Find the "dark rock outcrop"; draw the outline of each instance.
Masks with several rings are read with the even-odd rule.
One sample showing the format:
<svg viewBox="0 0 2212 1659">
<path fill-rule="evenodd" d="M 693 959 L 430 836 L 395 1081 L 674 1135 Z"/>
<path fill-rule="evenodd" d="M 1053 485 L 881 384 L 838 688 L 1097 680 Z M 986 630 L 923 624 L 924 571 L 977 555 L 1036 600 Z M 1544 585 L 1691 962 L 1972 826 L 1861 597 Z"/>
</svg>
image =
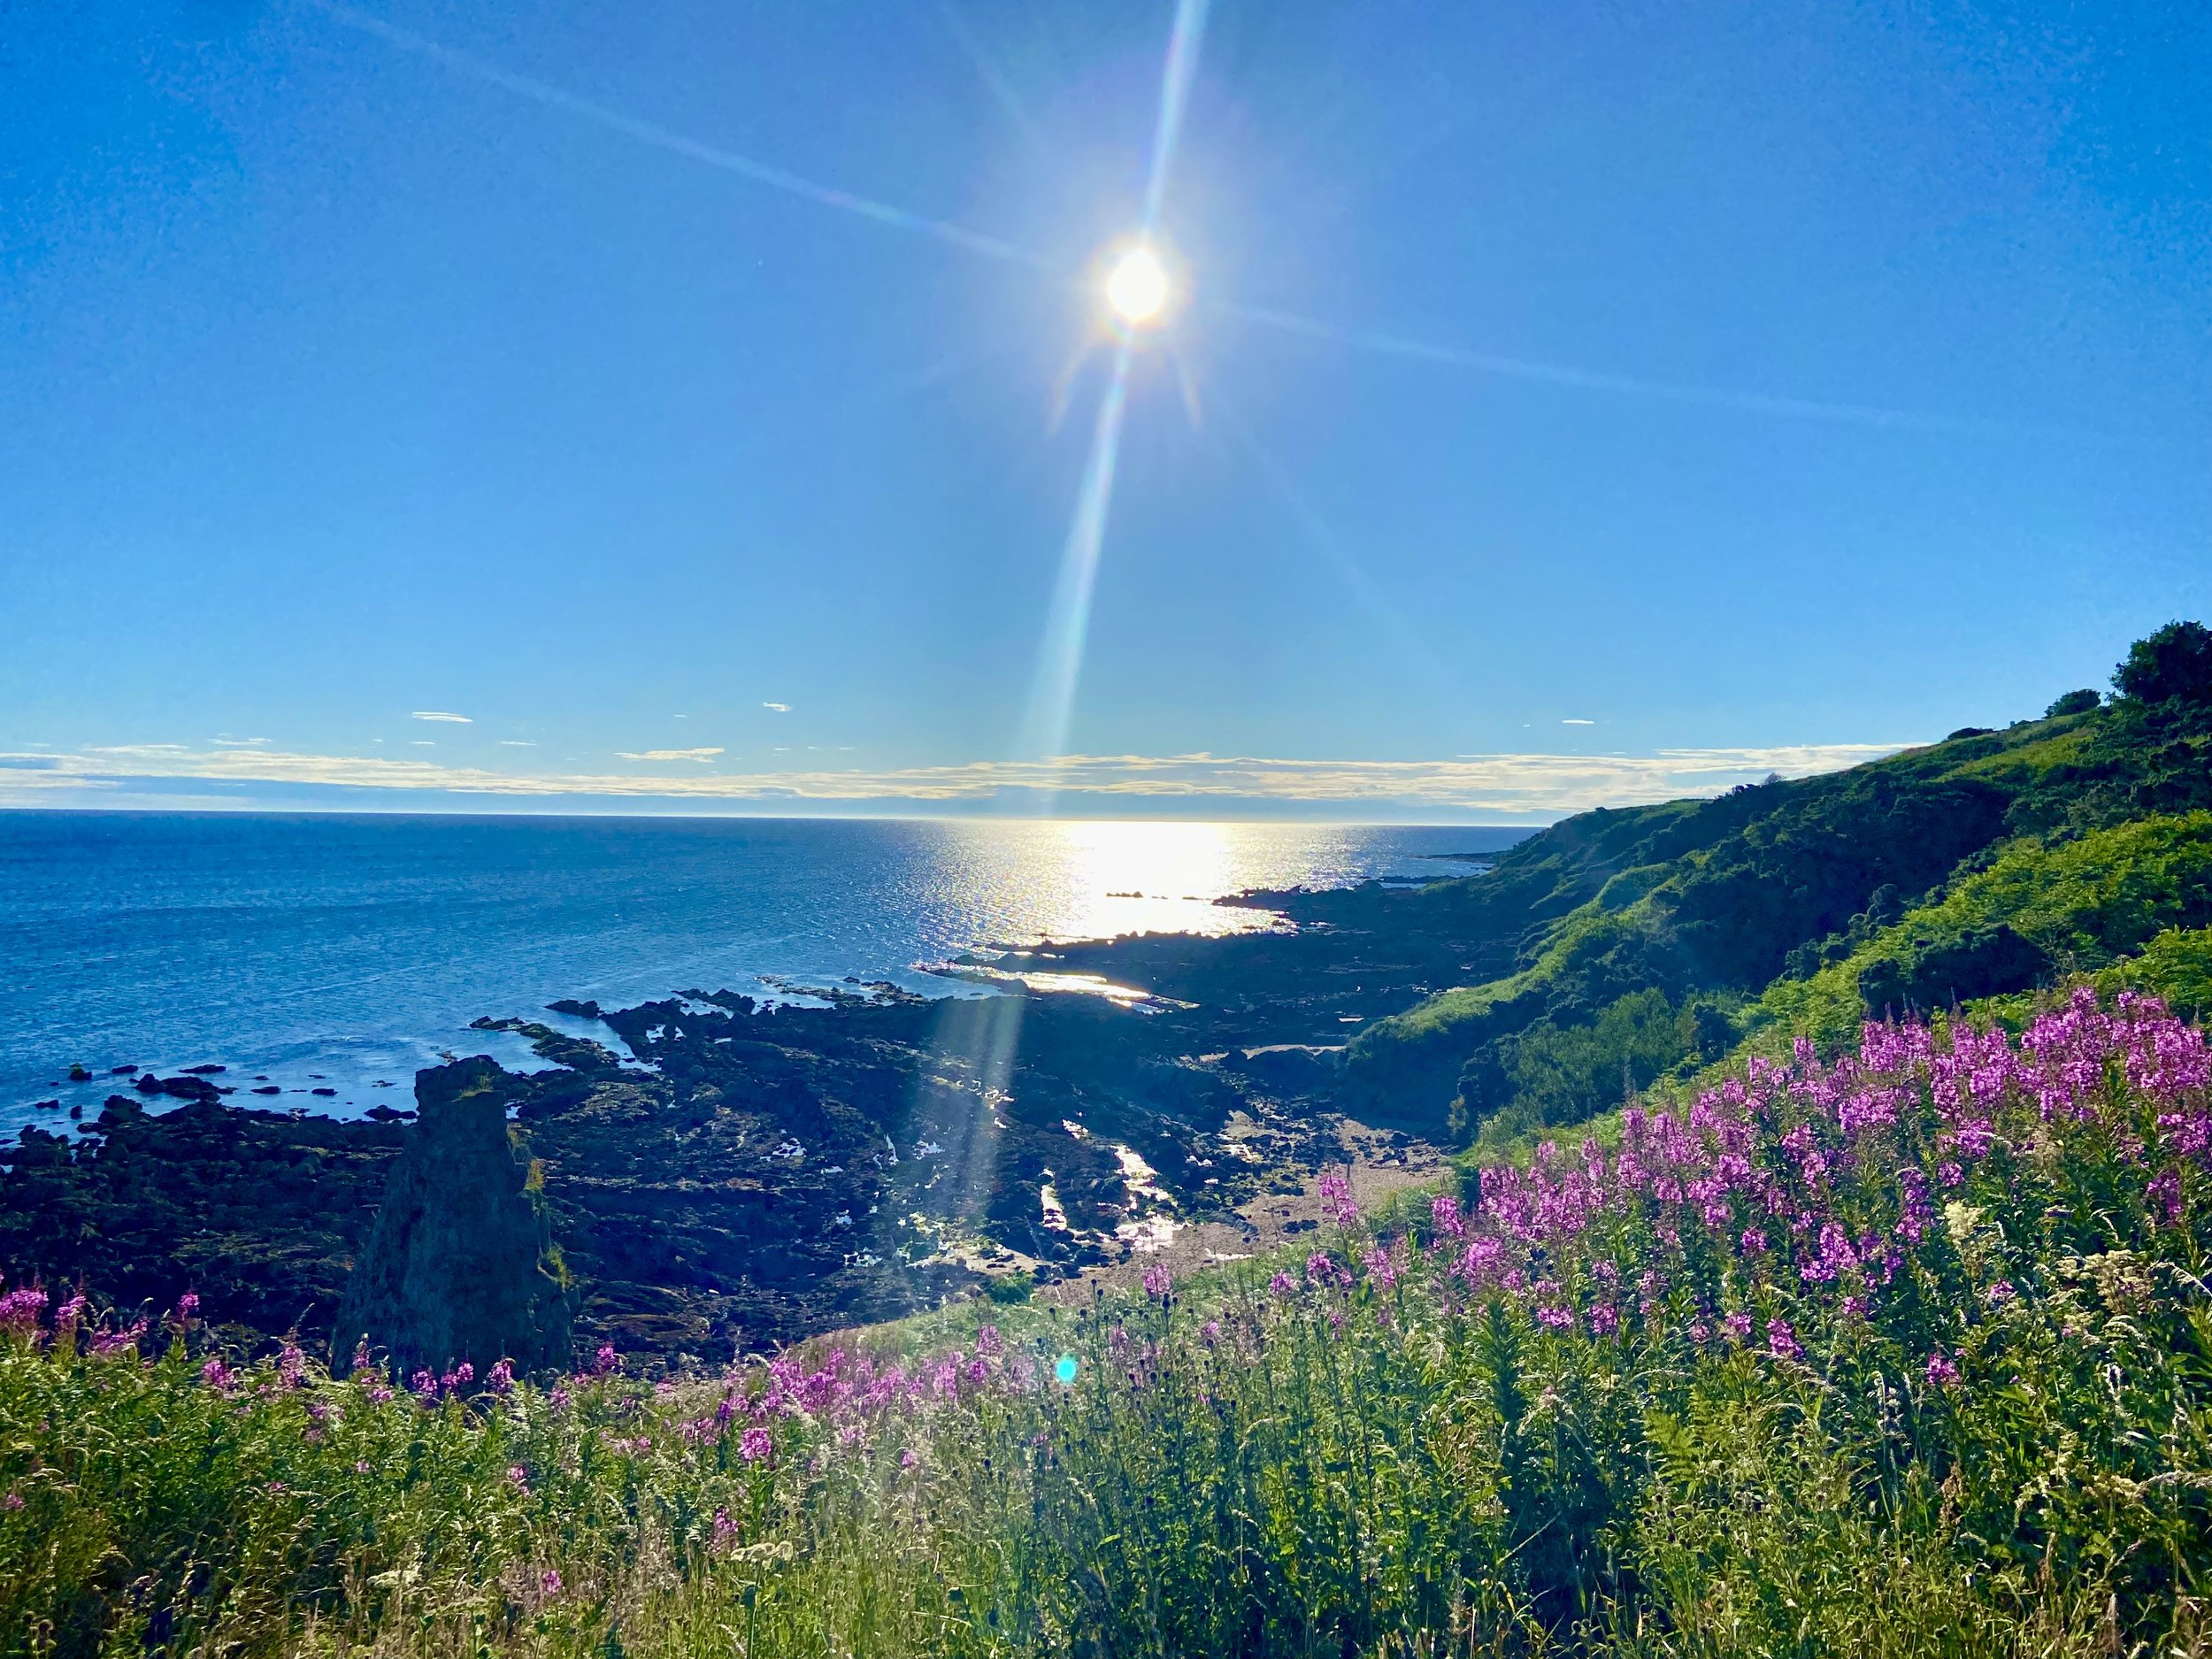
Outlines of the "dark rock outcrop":
<svg viewBox="0 0 2212 1659">
<path fill-rule="evenodd" d="M 423 1367 L 439 1371 L 465 1359 L 481 1373 L 503 1356 L 525 1371 L 565 1366 L 572 1347 L 573 1292 L 538 1197 L 538 1184 L 515 1155 L 506 1114 L 519 1081 L 481 1056 L 417 1073 L 419 1118 L 395 1164 L 376 1225 L 348 1286 L 334 1344 L 342 1359 L 357 1336 L 387 1353 L 402 1376 Z"/>
<path fill-rule="evenodd" d="M 188 1102 L 202 1103 L 215 1103 L 226 1091 L 199 1076 L 179 1076 L 163 1079 L 148 1072 L 139 1075 L 134 1085 L 140 1093 L 149 1095 L 164 1094 Z"/>
<path fill-rule="evenodd" d="M 84 1286 L 96 1298 L 124 1308 L 165 1307 L 188 1288 L 201 1294 L 203 1316 L 214 1325 L 272 1337 L 296 1329 L 303 1340 L 326 1341 L 355 1255 L 370 1231 L 403 1129 L 237 1108 L 202 1100 L 156 1115 L 133 1095 L 110 1095 L 81 1141 L 27 1128 L 16 1145 L 0 1148 L 0 1270 L 12 1284 L 42 1278 L 49 1285 Z"/>
</svg>

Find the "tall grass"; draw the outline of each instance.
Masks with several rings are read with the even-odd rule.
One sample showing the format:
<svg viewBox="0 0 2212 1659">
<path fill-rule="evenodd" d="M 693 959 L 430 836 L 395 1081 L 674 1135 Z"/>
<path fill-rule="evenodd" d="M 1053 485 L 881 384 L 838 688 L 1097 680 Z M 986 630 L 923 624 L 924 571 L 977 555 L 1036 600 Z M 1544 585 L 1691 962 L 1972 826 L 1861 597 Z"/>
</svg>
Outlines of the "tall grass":
<svg viewBox="0 0 2212 1659">
<path fill-rule="evenodd" d="M 2212 1305 L 2201 1277 L 2212 1219 L 2212 1061 L 2201 1035 L 2141 999 L 2050 1008 L 2024 1034 L 1876 1025 L 1837 1061 L 1759 1062 L 1680 1110 L 1629 1112 L 1617 1148 L 1549 1148 L 1530 1168 L 1486 1171 L 1478 1206 L 1440 1198 L 1415 1227 L 1379 1233 L 1339 1187 L 1325 1249 L 1063 1311 L 1016 1310 L 922 1354 L 833 1340 L 709 1379 L 632 1380 L 606 1352 L 585 1374 L 547 1386 L 473 1376 L 332 1379 L 291 1348 L 234 1371 L 183 1309 L 157 1330 L 84 1329 L 88 1310 L 19 1288 L 0 1305 L 0 1645 L 8 1652 L 857 1655 L 1992 1654 L 2206 1652 L 2201 1584 L 2212 1555 Z"/>
</svg>

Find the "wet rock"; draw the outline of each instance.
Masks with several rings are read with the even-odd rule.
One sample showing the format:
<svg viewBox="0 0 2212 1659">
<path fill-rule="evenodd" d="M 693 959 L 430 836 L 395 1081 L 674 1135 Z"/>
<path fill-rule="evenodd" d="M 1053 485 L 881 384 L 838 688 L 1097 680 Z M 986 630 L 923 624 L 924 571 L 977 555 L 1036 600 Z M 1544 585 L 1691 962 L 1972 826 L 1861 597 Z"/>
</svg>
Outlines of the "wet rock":
<svg viewBox="0 0 2212 1659">
<path fill-rule="evenodd" d="M 148 1072 L 138 1075 L 134 1086 L 140 1093 L 149 1095 L 165 1094 L 188 1102 L 212 1103 L 219 1102 L 223 1091 L 200 1076 L 180 1076 L 163 1079 Z"/>
<path fill-rule="evenodd" d="M 29 1128 L 15 1146 L 0 1148 L 0 1268 L 12 1283 L 40 1276 L 49 1283 L 83 1284 L 96 1299 L 127 1308 L 169 1305 L 188 1287 L 201 1294 L 204 1316 L 216 1324 L 271 1337 L 296 1328 L 319 1343 L 327 1339 L 347 1271 L 373 1217 L 401 1133 L 382 1125 L 316 1118 L 296 1123 L 280 1114 L 195 1101 L 156 1116 L 134 1095 L 111 1094 L 81 1140 Z"/>
</svg>

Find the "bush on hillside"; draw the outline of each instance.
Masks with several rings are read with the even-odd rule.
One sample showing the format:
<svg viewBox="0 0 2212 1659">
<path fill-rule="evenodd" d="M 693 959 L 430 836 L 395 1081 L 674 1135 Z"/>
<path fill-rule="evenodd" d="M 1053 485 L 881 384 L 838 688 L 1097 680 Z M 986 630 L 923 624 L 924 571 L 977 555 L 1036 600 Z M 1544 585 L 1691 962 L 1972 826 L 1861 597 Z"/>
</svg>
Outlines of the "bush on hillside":
<svg viewBox="0 0 2212 1659">
<path fill-rule="evenodd" d="M 2167 625 L 2135 644 L 2116 671 L 2112 683 L 2123 696 L 2150 704 L 2178 700 L 2194 703 L 2212 703 L 2212 630 L 2194 621 L 2177 621 Z"/>
</svg>

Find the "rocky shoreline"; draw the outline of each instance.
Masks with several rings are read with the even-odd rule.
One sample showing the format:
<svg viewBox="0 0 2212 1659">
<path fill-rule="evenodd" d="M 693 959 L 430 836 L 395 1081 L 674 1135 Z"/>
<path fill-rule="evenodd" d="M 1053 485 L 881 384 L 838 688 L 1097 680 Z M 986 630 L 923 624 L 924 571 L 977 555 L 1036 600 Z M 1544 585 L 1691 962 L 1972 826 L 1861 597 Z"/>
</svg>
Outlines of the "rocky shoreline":
<svg viewBox="0 0 2212 1659">
<path fill-rule="evenodd" d="M 972 1290 L 1013 1296 L 1206 1240 L 1217 1256 L 1282 1232 L 1322 1164 L 1363 1156 L 1386 1170 L 1432 1156 L 1399 1125 L 1349 1141 L 1337 1114 L 1337 1052 L 1363 1021 L 1406 1004 L 1451 964 L 1395 926 L 1396 889 L 1372 883 L 1343 894 L 1243 895 L 1294 919 L 1296 930 L 1207 939 L 1170 934 L 1042 946 L 961 964 L 990 972 L 993 993 L 926 999 L 887 985 L 809 991 L 818 1007 L 698 989 L 623 1010 L 565 1000 L 548 1011 L 603 1024 L 630 1053 L 519 1017 L 475 1022 L 526 1040 L 551 1069 L 520 1076 L 480 1058 L 460 1062 L 508 1122 L 512 1153 L 573 1289 L 573 1340 L 670 1362 L 714 1360 L 838 1326 L 891 1317 Z M 165 1079 L 139 1072 L 75 1138 L 32 1127 L 0 1157 L 0 1265 L 12 1278 L 79 1284 L 127 1306 L 197 1288 L 208 1317 L 239 1333 L 346 1344 L 340 1309 L 357 1263 L 369 1260 L 395 1158 L 423 1129 L 390 1107 L 354 1121 L 251 1109 L 227 1097 L 239 1086 L 205 1070 Z M 504 1175 L 481 1191 L 442 1190 L 434 1203 L 498 1209 Z M 453 1064 L 419 1073 L 418 1100 L 444 1100 L 455 1088 Z M 1129 996 L 1039 989 L 1070 979 L 1126 987 Z"/>
</svg>

